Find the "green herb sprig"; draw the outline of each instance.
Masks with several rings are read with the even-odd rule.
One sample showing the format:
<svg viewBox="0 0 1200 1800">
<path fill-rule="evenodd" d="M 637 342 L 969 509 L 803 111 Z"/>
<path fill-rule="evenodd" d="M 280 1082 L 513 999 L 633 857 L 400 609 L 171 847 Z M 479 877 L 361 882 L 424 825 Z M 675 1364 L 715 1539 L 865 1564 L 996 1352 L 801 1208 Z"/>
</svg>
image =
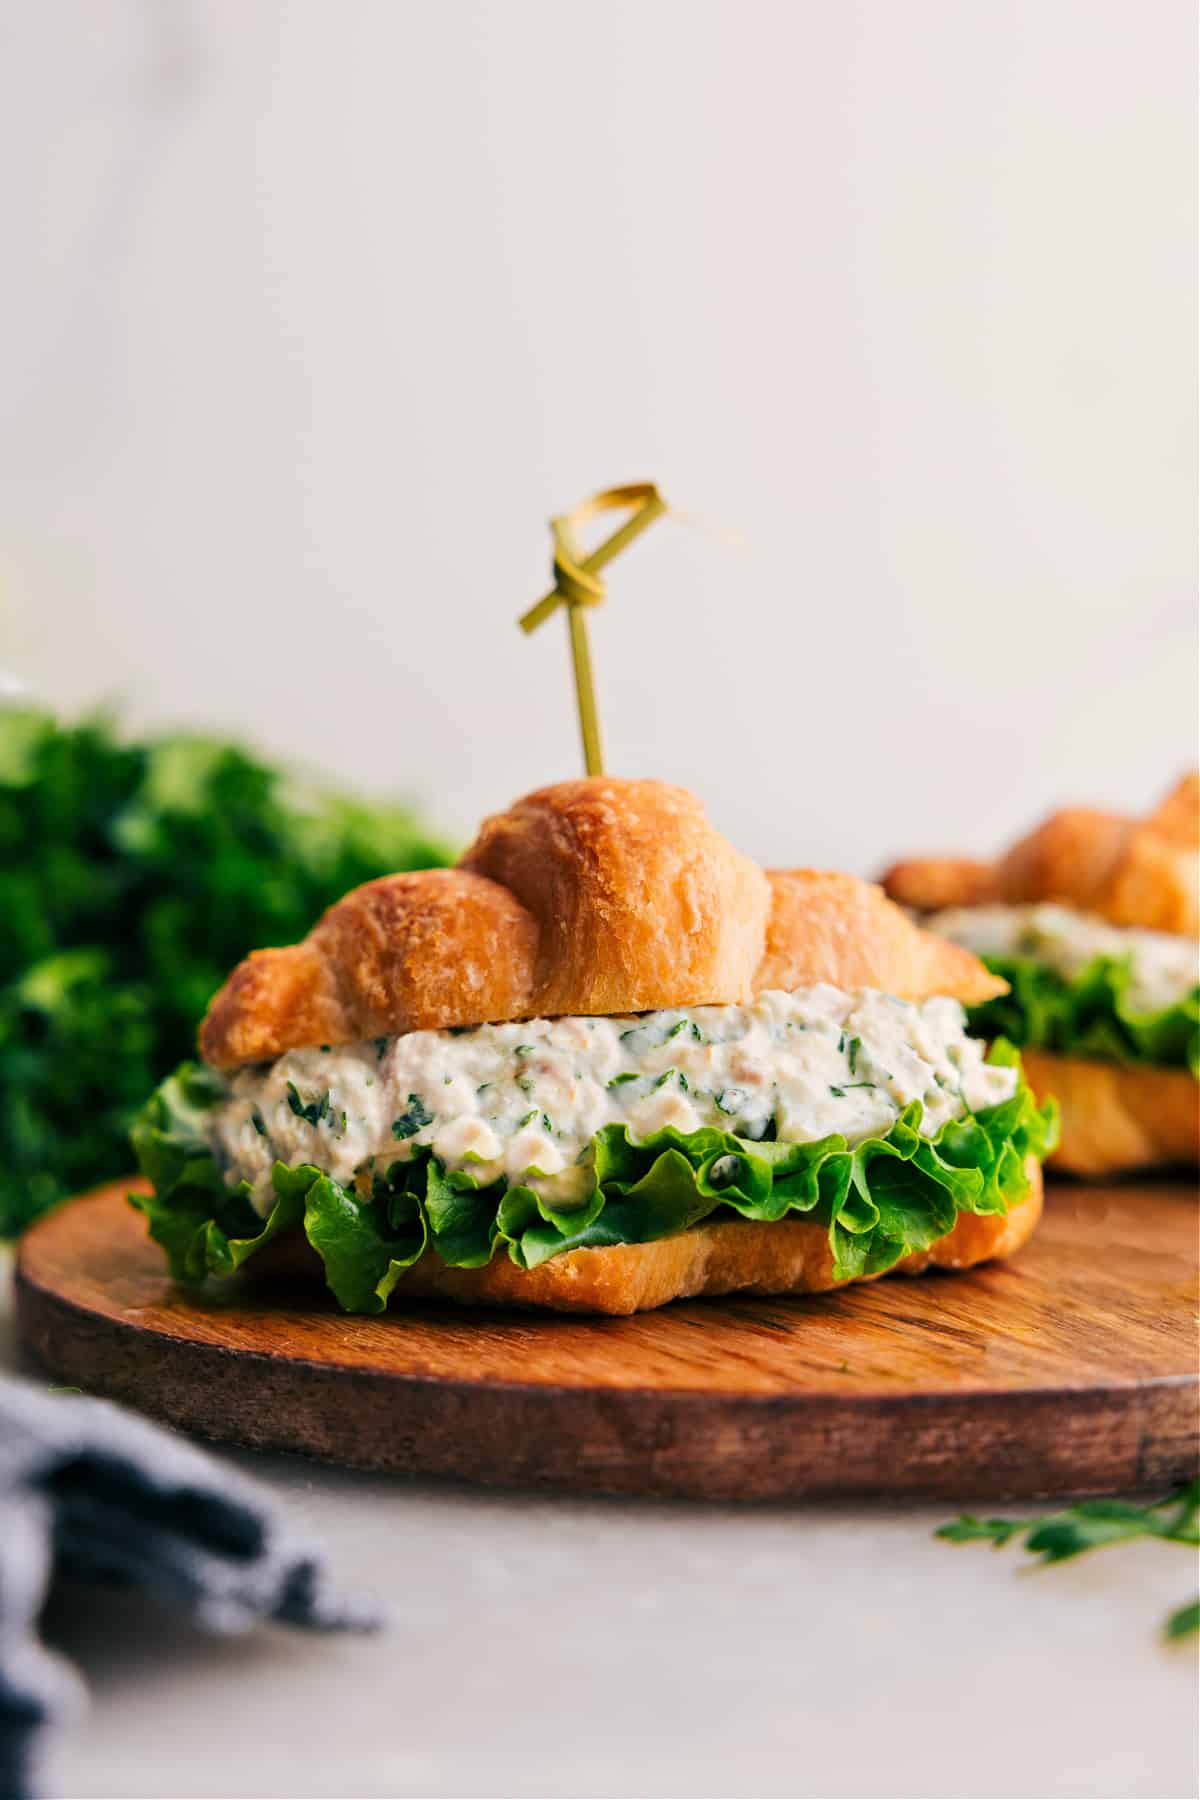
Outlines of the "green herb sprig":
<svg viewBox="0 0 1200 1800">
<path fill-rule="evenodd" d="M 986 1542 L 999 1549 L 1023 1536 L 1023 1548 L 1037 1558 L 1037 1567 L 1061 1562 L 1093 1549 L 1141 1538 L 1152 1538 L 1200 1547 L 1200 1479 L 1159 1501 L 1143 1505 L 1117 1499 L 1086 1500 L 1062 1511 L 1030 1520 L 994 1518 L 983 1519 L 967 1514 L 938 1528 L 936 1537 L 955 1543 Z M 1175 1640 L 1200 1630 L 1200 1599 L 1187 1602 L 1169 1615 L 1162 1628 L 1166 1638 Z"/>
</svg>

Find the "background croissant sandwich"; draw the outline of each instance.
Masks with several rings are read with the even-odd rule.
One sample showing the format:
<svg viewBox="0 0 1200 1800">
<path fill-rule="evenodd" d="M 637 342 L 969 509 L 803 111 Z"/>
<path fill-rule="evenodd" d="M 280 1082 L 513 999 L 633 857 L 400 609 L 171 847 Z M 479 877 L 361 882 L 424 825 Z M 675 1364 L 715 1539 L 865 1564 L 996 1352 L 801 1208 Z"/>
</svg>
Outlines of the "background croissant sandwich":
<svg viewBox="0 0 1200 1800">
<path fill-rule="evenodd" d="M 1200 782 L 1193 772 L 1143 821 L 1082 809 L 1057 812 L 995 863 L 929 859 L 899 863 L 883 877 L 893 899 L 921 912 L 927 927 L 976 952 L 1008 983 L 1008 992 L 971 1006 L 971 1029 L 1023 1045 L 1025 1066 L 1035 1094 L 1056 1096 L 1061 1106 L 1061 1142 L 1051 1162 L 1071 1172 L 1093 1175 L 1200 1160 L 1200 995 L 1197 944 L 1197 850 L 1200 845 Z"/>
<path fill-rule="evenodd" d="M 896 1269 L 957 1268 L 1016 1250 L 1036 1225 L 1041 1203 L 1039 1159 L 1052 1139 L 1052 1113 L 1037 1109 L 1011 1048 L 985 1049 L 964 1030 L 963 1004 L 985 1004 L 1005 991 L 971 952 L 920 930 L 875 887 L 840 874 L 761 871 L 715 831 L 692 794 L 660 783 L 594 777 L 543 789 L 486 822 L 457 869 L 393 875 L 351 891 L 300 944 L 249 956 L 214 998 L 200 1035 L 205 1067 L 185 1066 L 159 1088 L 133 1133 L 141 1166 L 156 1191 L 134 1197 L 180 1277 L 227 1273 L 261 1250 L 320 1257 L 331 1289 L 349 1311 L 380 1311 L 395 1292 L 623 1314 L 698 1293 L 815 1291 Z"/>
</svg>

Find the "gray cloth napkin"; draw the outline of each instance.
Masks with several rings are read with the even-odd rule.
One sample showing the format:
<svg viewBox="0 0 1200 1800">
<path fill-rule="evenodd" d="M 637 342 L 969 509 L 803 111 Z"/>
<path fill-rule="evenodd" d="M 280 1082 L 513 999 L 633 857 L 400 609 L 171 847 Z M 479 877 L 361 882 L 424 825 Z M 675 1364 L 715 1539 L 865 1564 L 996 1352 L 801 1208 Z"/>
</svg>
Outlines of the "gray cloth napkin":
<svg viewBox="0 0 1200 1800">
<path fill-rule="evenodd" d="M 183 1440 L 111 1404 L 0 1378 L 0 1795 L 5 1800 L 31 1800 L 38 1790 L 41 1764 L 49 1731 L 79 1713 L 83 1686 L 71 1667 L 40 1645 L 36 1624 L 55 1573 L 151 1588 L 210 1632 L 238 1634 L 263 1619 L 322 1630 L 371 1629 L 379 1622 L 372 1608 L 332 1591 L 319 1547 L 291 1530 L 272 1496 Z"/>
</svg>

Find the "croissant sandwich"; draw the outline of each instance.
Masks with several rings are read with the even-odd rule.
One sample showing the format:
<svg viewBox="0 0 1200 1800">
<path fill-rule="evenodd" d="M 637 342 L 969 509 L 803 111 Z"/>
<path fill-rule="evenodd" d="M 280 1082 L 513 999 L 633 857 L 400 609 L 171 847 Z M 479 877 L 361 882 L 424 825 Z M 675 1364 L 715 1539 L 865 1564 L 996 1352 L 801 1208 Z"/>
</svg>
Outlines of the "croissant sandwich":
<svg viewBox="0 0 1200 1800">
<path fill-rule="evenodd" d="M 837 873 L 762 871 L 716 831 L 691 793 L 661 783 L 594 777 L 542 789 L 487 822 L 457 868 L 386 876 L 348 893 L 298 946 L 254 952 L 215 995 L 199 1036 L 203 1065 L 184 1065 L 151 1098 L 133 1133 L 140 1166 L 155 1191 L 132 1196 L 181 1279 L 228 1274 L 252 1256 L 317 1266 L 346 1310 L 376 1312 L 405 1294 L 621 1315 L 697 1294 L 814 1292 L 895 1270 L 956 1269 L 1017 1250 L 1041 1213 L 1040 1160 L 1053 1140 L 1053 1110 L 1037 1108 L 1011 1046 L 985 1047 L 966 1033 L 963 1008 L 996 1002 L 1008 988 L 968 950 L 921 930 L 876 887 Z"/>
<path fill-rule="evenodd" d="M 995 863 L 931 859 L 899 863 L 883 877 L 891 898 L 921 913 L 928 928 L 975 953 L 1009 985 L 1005 994 L 970 1005 L 970 1029 L 1023 1045 L 1025 1068 L 1037 1096 L 1056 1095 L 1061 1109 L 1061 1140 L 1053 1166 L 1089 1176 L 1200 1161 L 1200 964 L 1197 949 L 1197 875 L 1200 840 L 1200 778 L 1192 772 L 1145 821 L 1079 809 L 1057 812 Z"/>
</svg>

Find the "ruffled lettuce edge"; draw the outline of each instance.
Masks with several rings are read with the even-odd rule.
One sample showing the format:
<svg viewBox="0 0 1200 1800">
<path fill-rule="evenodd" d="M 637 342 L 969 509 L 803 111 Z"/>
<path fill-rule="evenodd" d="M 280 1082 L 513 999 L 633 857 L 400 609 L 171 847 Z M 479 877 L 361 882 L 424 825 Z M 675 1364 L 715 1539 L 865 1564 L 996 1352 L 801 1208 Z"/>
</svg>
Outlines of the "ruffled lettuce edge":
<svg viewBox="0 0 1200 1800">
<path fill-rule="evenodd" d="M 1028 1158 L 1042 1159 L 1058 1142 L 1055 1103 L 1038 1106 L 1020 1071 L 1019 1053 L 1008 1043 L 996 1042 L 988 1060 L 1018 1069 L 1017 1090 L 1009 1100 L 944 1124 L 933 1137 L 921 1136 L 922 1106 L 913 1102 L 884 1135 L 851 1146 L 838 1134 L 808 1144 L 753 1142 L 709 1126 L 685 1135 L 670 1127 L 638 1142 L 622 1124 L 598 1131 L 587 1152 L 593 1176 L 591 1191 L 580 1204 L 558 1208 L 528 1185 L 481 1184 L 467 1171 L 447 1171 L 427 1147 L 392 1165 L 367 1197 L 309 1164 L 273 1167 L 274 1204 L 264 1218 L 251 1206 L 249 1185 L 228 1189 L 206 1139 L 204 1113 L 225 1096 L 225 1082 L 209 1070 L 187 1063 L 166 1079 L 145 1106 L 131 1134 L 140 1169 L 155 1191 L 130 1195 L 178 1279 L 194 1282 L 232 1274 L 276 1236 L 301 1229 L 323 1262 L 328 1286 L 348 1313 L 380 1313 L 402 1272 L 428 1251 L 454 1267 L 482 1267 L 501 1251 L 526 1270 L 572 1250 L 649 1242 L 675 1234 L 713 1216 L 771 1222 L 796 1214 L 826 1223 L 838 1279 L 880 1274 L 911 1253 L 926 1249 L 952 1229 L 959 1213 L 1004 1214 L 1029 1194 Z"/>
<path fill-rule="evenodd" d="M 1186 1068 L 1200 1078 L 1200 986 L 1174 1005 L 1149 1013 L 1134 1011 L 1128 1000 L 1133 977 L 1128 959 L 1101 956 L 1094 959 L 1071 980 L 1032 958 L 985 955 L 986 966 L 1009 983 L 1010 992 L 967 1012 L 972 1033 L 1063 1055 L 1168 1068 Z"/>
</svg>

